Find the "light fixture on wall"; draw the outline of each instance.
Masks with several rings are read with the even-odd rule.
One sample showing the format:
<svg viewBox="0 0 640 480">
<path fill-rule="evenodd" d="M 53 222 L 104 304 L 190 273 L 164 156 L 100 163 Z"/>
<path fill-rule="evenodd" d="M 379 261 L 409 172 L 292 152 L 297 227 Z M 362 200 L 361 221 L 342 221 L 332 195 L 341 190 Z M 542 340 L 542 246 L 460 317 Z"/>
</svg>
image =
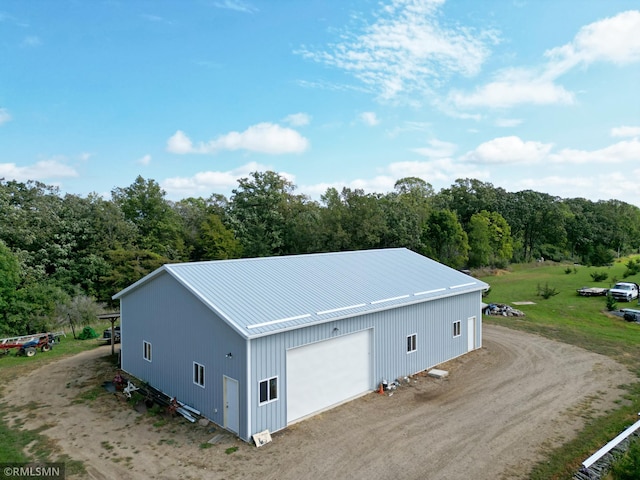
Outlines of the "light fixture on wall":
<svg viewBox="0 0 640 480">
<path fill-rule="evenodd" d="M 225 357 L 228 358 L 232 358 L 232 353 L 230 352 L 226 354 Z"/>
<path fill-rule="evenodd" d="M 334 327 L 333 329 L 333 333 L 335 334 L 339 332 L 339 328 L 338 327 Z"/>
</svg>

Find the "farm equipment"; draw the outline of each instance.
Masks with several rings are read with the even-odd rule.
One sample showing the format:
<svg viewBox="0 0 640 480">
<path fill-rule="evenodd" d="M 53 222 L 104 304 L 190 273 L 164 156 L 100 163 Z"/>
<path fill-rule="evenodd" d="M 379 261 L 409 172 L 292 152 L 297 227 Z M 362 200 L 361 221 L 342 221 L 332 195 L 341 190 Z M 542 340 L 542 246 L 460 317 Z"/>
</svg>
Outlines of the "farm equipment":
<svg viewBox="0 0 640 480">
<path fill-rule="evenodd" d="M 606 296 L 609 290 L 607 288 L 589 287 L 583 287 L 577 290 L 578 295 L 583 296 L 589 297 L 590 296 Z"/>
<path fill-rule="evenodd" d="M 0 339 L 0 353 L 8 354 L 10 349 L 16 348 L 17 350 L 16 354 L 31 357 L 35 355 L 39 349 L 43 352 L 49 351 L 55 343 L 59 342 L 61 336 L 65 335 L 64 331 L 58 332 L 40 333 L 23 336 L 9 337 Z"/>
</svg>

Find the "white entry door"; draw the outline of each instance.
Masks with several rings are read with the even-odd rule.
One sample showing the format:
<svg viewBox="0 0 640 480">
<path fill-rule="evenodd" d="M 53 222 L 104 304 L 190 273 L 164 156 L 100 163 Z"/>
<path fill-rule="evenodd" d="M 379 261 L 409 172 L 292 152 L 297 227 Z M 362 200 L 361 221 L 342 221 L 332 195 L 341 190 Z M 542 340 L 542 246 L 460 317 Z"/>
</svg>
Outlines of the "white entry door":
<svg viewBox="0 0 640 480">
<path fill-rule="evenodd" d="M 468 333 L 467 331 L 468 339 L 468 351 L 471 351 L 475 349 L 476 327 L 475 329 L 476 322 L 476 318 L 475 316 L 473 317 L 469 317 L 468 320 Z"/>
<path fill-rule="evenodd" d="M 321 411 L 372 390 L 371 330 L 349 334 L 288 350 L 286 358 L 287 372 L 287 422 L 290 423 L 316 412 Z"/>
<path fill-rule="evenodd" d="M 224 415 L 224 427 L 229 430 L 235 433 L 239 433 L 239 394 L 238 381 L 227 376 L 223 376 Z"/>
</svg>

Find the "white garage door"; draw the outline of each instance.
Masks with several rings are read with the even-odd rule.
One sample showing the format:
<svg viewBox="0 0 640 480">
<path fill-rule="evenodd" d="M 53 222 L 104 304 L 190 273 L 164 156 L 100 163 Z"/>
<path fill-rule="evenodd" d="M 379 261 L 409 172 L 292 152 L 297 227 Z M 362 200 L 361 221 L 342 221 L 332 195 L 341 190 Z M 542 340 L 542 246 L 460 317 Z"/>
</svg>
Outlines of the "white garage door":
<svg viewBox="0 0 640 480">
<path fill-rule="evenodd" d="M 318 411 L 323 410 L 369 391 L 372 387 L 371 336 L 370 330 L 350 334 L 292 349 L 287 351 L 287 422 L 289 423 Z"/>
</svg>

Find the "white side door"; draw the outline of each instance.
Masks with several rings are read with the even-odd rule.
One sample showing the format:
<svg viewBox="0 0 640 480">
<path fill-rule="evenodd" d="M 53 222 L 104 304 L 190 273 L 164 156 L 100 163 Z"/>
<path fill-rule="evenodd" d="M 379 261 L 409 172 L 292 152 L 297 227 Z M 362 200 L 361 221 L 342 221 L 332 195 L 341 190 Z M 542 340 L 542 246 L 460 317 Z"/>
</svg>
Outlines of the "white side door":
<svg viewBox="0 0 640 480">
<path fill-rule="evenodd" d="M 238 381 L 227 376 L 223 376 L 224 415 L 224 427 L 229 430 L 235 433 L 239 433 L 239 392 Z"/>
<path fill-rule="evenodd" d="M 475 349 L 476 327 L 476 317 L 474 316 L 468 318 L 468 329 L 467 333 L 468 343 L 468 351 L 471 351 Z"/>
</svg>

